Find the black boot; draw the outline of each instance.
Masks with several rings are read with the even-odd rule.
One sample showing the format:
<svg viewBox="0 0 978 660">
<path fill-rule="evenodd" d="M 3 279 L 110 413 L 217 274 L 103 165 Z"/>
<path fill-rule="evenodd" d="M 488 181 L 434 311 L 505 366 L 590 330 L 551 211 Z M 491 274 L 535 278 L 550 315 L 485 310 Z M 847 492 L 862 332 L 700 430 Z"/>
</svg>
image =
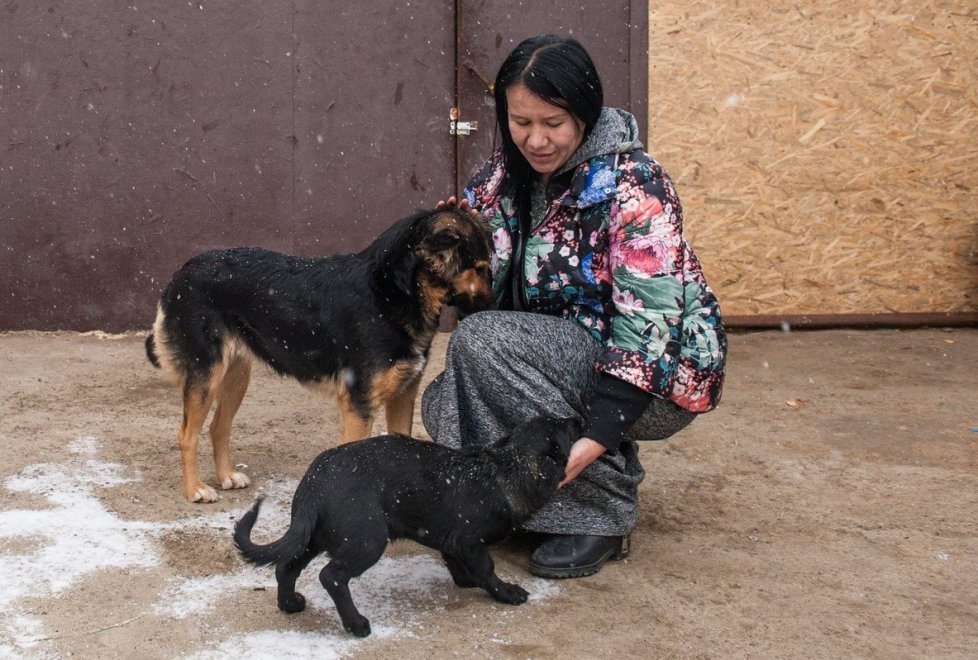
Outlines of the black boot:
<svg viewBox="0 0 978 660">
<path fill-rule="evenodd" d="M 531 556 L 530 563 L 530 571 L 533 575 L 550 578 L 568 578 L 588 576 L 597 573 L 608 559 L 620 560 L 628 556 L 631 537 L 582 535 L 553 535 L 538 546 Z"/>
</svg>

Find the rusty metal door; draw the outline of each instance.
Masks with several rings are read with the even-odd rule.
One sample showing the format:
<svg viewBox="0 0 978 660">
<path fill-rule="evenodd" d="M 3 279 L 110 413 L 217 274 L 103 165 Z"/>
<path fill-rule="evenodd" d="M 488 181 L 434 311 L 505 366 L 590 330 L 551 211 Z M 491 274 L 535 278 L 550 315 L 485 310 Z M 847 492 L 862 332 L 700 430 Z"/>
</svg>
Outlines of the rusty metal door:
<svg viewBox="0 0 978 660">
<path fill-rule="evenodd" d="M 191 255 L 214 246 L 257 245 L 305 255 L 359 250 L 389 224 L 451 190 L 454 177 L 454 143 L 447 127 L 454 94 L 454 4 L 450 2 L 317 2 L 313 0 L 196 0 L 191 3 L 130 4 L 98 0 L 82 4 L 55 0 L 49 3 L 5 3 L 0 20 L 0 329 L 124 330 L 150 327 L 159 293 L 172 273 Z"/>
<path fill-rule="evenodd" d="M 55 0 L 46 4 L 7 2 L 0 14 L 0 330 L 55 329 L 119 331 L 149 327 L 160 291 L 174 270 L 193 254 L 214 247 L 257 245 L 308 256 L 361 249 L 395 219 L 446 197 L 491 150 L 493 120 L 480 74 L 492 75 L 506 53 L 521 38 L 544 31 L 571 31 L 592 51 L 608 89 L 608 102 L 631 108 L 644 125 L 646 4 L 549 2 L 521 3 L 452 1 L 359 3 L 306 0 L 197 0 L 191 3 L 122 4 L 101 0 L 82 4 Z M 481 127 L 475 134 L 457 138 L 449 133 L 449 114 L 453 106 Z"/>
<path fill-rule="evenodd" d="M 298 37 L 296 82 L 293 109 L 295 117 L 295 238 L 297 251 L 307 254 L 328 254 L 362 249 L 392 222 L 418 209 L 432 206 L 451 189 L 455 171 L 454 140 L 449 131 L 449 111 L 452 106 L 455 63 L 454 2 L 320 2 L 305 0 L 296 12 L 294 29 Z"/>
</svg>

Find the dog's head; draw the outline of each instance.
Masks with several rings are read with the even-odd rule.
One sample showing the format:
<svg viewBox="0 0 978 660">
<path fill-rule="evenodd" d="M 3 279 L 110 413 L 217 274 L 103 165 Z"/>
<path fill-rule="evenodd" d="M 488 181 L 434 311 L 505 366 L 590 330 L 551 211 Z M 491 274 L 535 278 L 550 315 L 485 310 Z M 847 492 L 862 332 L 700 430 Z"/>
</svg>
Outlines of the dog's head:
<svg viewBox="0 0 978 660">
<path fill-rule="evenodd" d="M 505 490 L 507 502 L 518 517 L 527 516 L 542 505 L 556 490 L 564 475 L 571 447 L 580 436 L 581 424 L 577 419 L 540 416 L 531 419 L 516 428 L 513 433 L 495 444 L 495 450 L 500 458 L 500 465 L 506 476 L 499 480 Z"/>
<path fill-rule="evenodd" d="M 579 437 L 581 430 L 581 423 L 576 418 L 561 418 L 544 415 L 532 418 L 517 427 L 511 435 L 502 442 L 516 448 L 528 455 L 543 458 L 548 458 L 557 462 L 562 468 L 566 466 L 571 447 Z"/>
<path fill-rule="evenodd" d="M 418 252 L 427 269 L 448 291 L 448 303 L 456 307 L 464 315 L 493 307 L 495 302 L 490 280 L 490 245 L 488 233 L 483 224 L 470 213 L 452 206 L 432 212 L 425 222 L 425 234 L 419 245 Z"/>
</svg>

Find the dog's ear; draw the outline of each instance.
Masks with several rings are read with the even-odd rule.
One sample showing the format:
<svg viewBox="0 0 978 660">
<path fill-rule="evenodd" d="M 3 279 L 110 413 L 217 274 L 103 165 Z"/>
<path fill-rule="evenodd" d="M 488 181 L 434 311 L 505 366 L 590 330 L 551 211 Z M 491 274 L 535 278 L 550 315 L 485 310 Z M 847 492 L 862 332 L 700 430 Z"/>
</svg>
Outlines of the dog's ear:
<svg viewBox="0 0 978 660">
<path fill-rule="evenodd" d="M 427 251 L 433 253 L 439 253 L 454 250 L 462 239 L 457 229 L 453 227 L 447 227 L 436 231 L 425 238 L 422 243 L 422 247 Z"/>
<path fill-rule="evenodd" d="M 461 235 L 455 227 L 444 227 L 425 237 L 421 243 L 420 250 L 425 261 L 429 263 L 435 271 L 447 278 L 455 277 L 460 267 L 459 246 L 462 240 Z"/>
</svg>

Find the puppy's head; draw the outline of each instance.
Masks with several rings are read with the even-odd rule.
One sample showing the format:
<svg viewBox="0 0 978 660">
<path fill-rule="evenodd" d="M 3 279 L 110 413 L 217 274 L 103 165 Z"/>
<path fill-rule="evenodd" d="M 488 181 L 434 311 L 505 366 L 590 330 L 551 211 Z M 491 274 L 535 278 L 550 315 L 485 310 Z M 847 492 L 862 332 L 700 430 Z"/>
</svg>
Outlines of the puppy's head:
<svg viewBox="0 0 978 660">
<path fill-rule="evenodd" d="M 449 303 L 457 308 L 464 315 L 493 307 L 495 302 L 490 280 L 490 245 L 487 229 L 469 213 L 454 207 L 447 207 L 433 213 L 428 224 L 427 234 L 420 245 L 420 255 L 429 270 L 449 288 Z"/>
<path fill-rule="evenodd" d="M 579 436 L 581 427 L 577 420 L 544 416 L 539 416 L 530 420 L 515 429 L 512 434 L 495 445 L 502 470 L 508 477 L 500 480 L 504 485 L 506 499 L 515 517 L 525 518 L 542 505 L 553 495 L 564 476 L 571 446 Z"/>
<path fill-rule="evenodd" d="M 509 443 L 522 448 L 526 453 L 540 457 L 546 457 L 554 460 L 563 467 L 566 465 L 571 447 L 578 438 L 581 430 L 581 423 L 575 418 L 560 418 L 549 416 L 538 416 L 529 420 L 517 428 L 509 438 Z"/>
</svg>

